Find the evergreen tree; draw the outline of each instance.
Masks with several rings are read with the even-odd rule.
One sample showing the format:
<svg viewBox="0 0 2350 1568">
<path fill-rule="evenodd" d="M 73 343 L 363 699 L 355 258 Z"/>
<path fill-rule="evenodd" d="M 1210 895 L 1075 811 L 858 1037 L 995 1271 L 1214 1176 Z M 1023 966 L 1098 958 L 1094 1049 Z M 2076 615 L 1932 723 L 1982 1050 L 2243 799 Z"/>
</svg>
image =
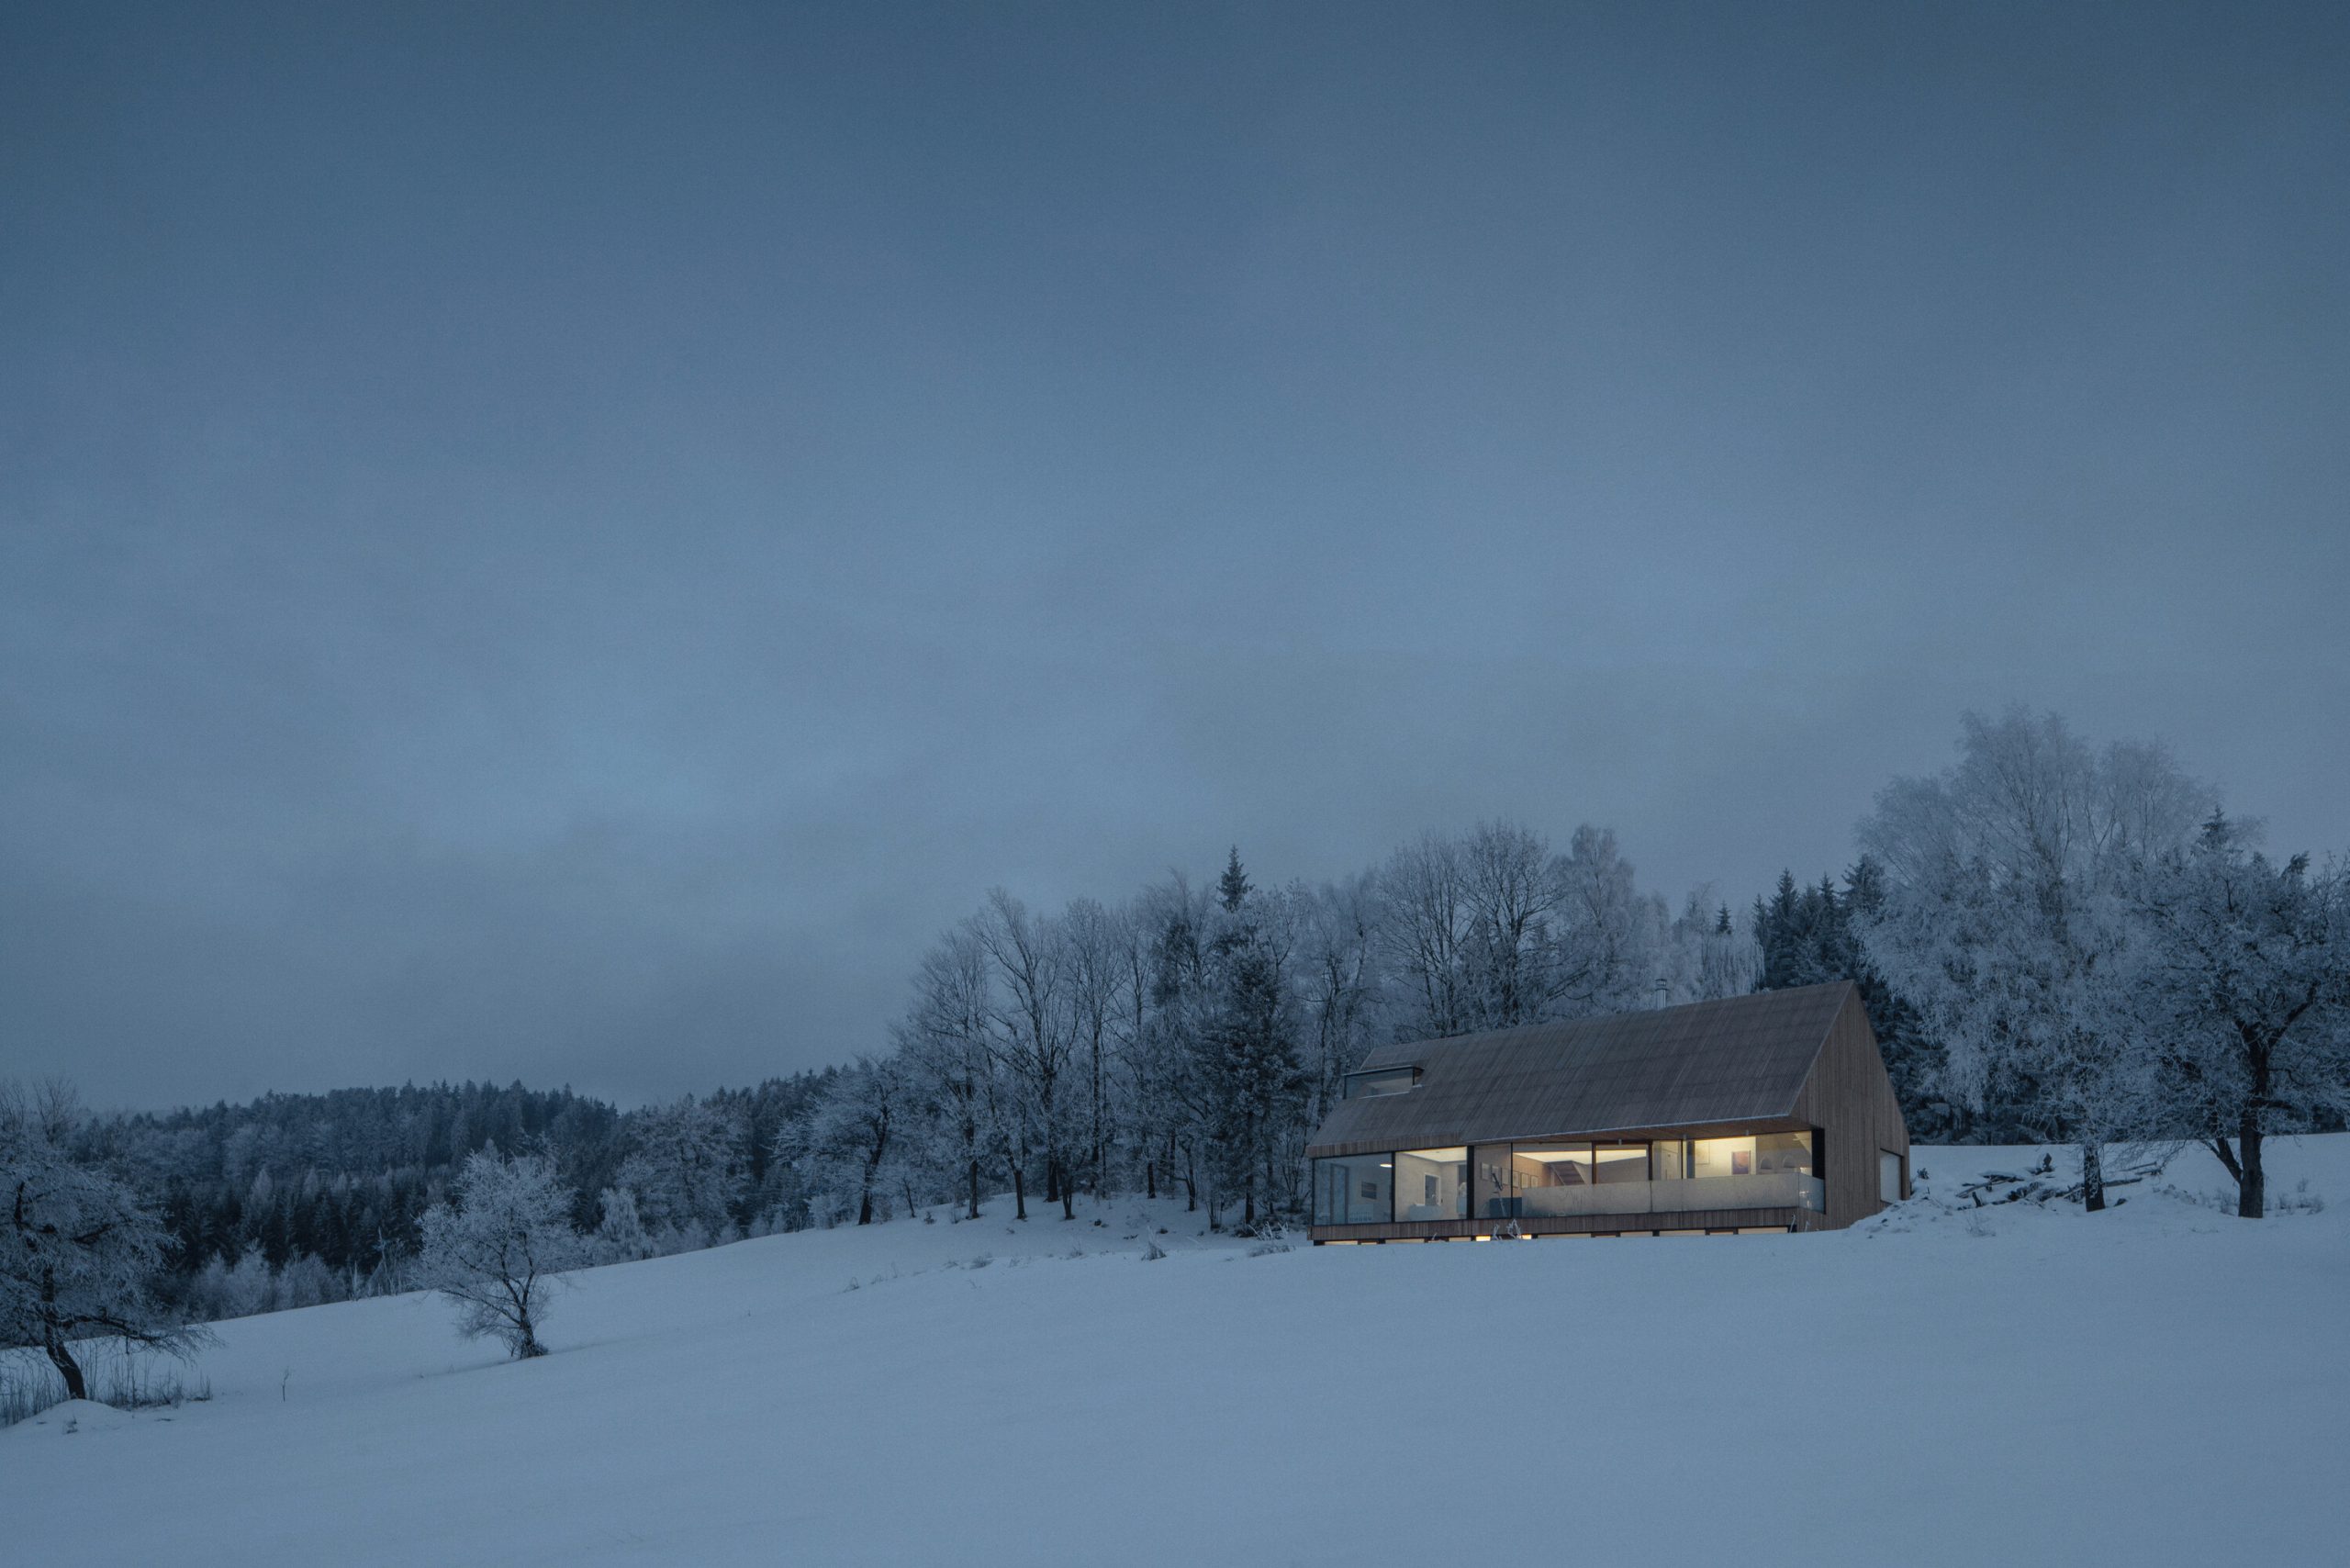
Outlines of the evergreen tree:
<svg viewBox="0 0 2350 1568">
<path fill-rule="evenodd" d="M 1756 990 L 1768 991 L 1850 980 L 1858 985 L 1911 1136 L 1922 1141 L 1951 1138 L 1954 1132 L 1952 1111 L 1939 1081 L 1939 1052 L 1920 1033 L 1916 1012 L 1898 997 L 1868 960 L 1854 931 L 1854 920 L 1879 908 L 1886 893 L 1883 868 L 1865 854 L 1846 873 L 1841 890 L 1827 876 L 1818 884 L 1802 886 L 1785 869 L 1769 899 L 1758 899 L 1752 914 L 1754 937 L 1762 953 L 1763 970 Z"/>
<path fill-rule="evenodd" d="M 1251 890 L 1251 885 L 1246 874 L 1236 846 L 1231 846 L 1227 866 L 1219 880 L 1218 890 L 1220 905 L 1227 914 L 1236 914 L 1240 911 Z"/>
</svg>

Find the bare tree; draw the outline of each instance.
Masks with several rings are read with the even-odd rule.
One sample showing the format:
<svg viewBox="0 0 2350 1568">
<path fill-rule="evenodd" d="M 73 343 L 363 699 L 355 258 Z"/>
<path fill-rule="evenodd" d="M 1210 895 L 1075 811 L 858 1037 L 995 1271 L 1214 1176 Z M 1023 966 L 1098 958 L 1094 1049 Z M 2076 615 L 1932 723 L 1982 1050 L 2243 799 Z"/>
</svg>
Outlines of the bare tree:
<svg viewBox="0 0 2350 1568">
<path fill-rule="evenodd" d="M 996 1083 L 997 1065 L 988 1039 L 991 1017 L 989 958 L 976 935 L 967 927 L 948 933 L 925 954 L 915 980 L 915 1000 L 895 1032 L 900 1050 L 906 1058 L 930 1120 L 936 1162 L 960 1175 L 968 1219 L 979 1218 L 984 1165 L 1005 1141 L 995 1119 L 1002 1097 Z"/>
<path fill-rule="evenodd" d="M 1090 1186 L 1097 1201 L 1105 1194 L 1113 1127 L 1112 1120 L 1115 1047 L 1113 1036 L 1123 980 L 1129 971 L 1133 940 L 1125 921 L 1094 900 L 1080 898 L 1069 903 L 1061 923 L 1066 957 L 1069 1025 L 1075 1035 L 1074 1050 L 1084 1085 L 1084 1164 Z"/>
<path fill-rule="evenodd" d="M 1067 946 L 1056 923 L 1036 917 L 1006 890 L 998 888 L 968 925 L 992 969 L 991 1047 L 1018 1092 L 1016 1125 L 1024 1135 L 1011 1159 L 1017 1217 L 1025 1218 L 1024 1160 L 1019 1157 L 1031 1135 L 1045 1163 L 1048 1200 L 1060 1199 L 1066 1218 L 1075 1217 L 1069 1180 L 1068 1081 L 1075 1044 L 1067 1012 Z"/>
<path fill-rule="evenodd" d="M 1455 859 L 1468 924 L 1465 941 L 1466 984 L 1476 1028 L 1505 1028 L 1546 1017 L 1561 986 L 1554 922 L 1563 890 L 1547 840 L 1516 823 L 1480 822 L 1459 847 Z"/>
<path fill-rule="evenodd" d="M 1472 933 L 1472 910 L 1460 848 L 1452 839 L 1432 833 L 1393 853 L 1378 874 L 1385 918 L 1380 929 L 1384 960 L 1397 978 L 1401 1006 L 1393 1031 L 1402 1038 L 1439 1037 L 1463 1033 L 1476 1026 L 1477 1012 L 1467 981 L 1465 953 Z"/>
<path fill-rule="evenodd" d="M 0 1344 L 38 1346 L 59 1373 L 70 1399 L 88 1398 L 88 1385 L 73 1348 L 78 1340 L 115 1337 L 128 1344 L 185 1357 L 209 1338 L 204 1330 L 178 1323 L 155 1302 L 148 1284 L 164 1261 L 168 1238 L 162 1226 L 127 1183 L 70 1158 L 67 1144 L 82 1116 L 73 1092 L 60 1082 L 32 1092 L 13 1082 L 0 1085 Z"/>
<path fill-rule="evenodd" d="M 1303 903 L 1298 947 L 1299 995 L 1310 1088 L 1306 1123 L 1318 1123 L 1341 1095 L 1344 1075 L 1358 1064 L 1373 1041 L 1373 1022 L 1382 1003 L 1379 966 L 1381 903 L 1376 879 L 1365 874 L 1317 888 Z"/>
<path fill-rule="evenodd" d="M 2350 868 L 2337 863 L 2314 872 L 2306 855 L 2277 866 L 2257 849 L 2258 827 L 2213 814 L 2191 846 L 2166 850 L 2149 864 L 2134 890 L 2134 904 L 2153 935 L 2133 990 L 2164 1045 L 2165 1088 L 2185 1129 L 2211 1149 L 2238 1185 L 2238 1215 L 2257 1218 L 2266 1212 L 2264 1141 L 2273 1129 L 2309 1126 L 2313 1113 L 2350 1098 Z"/>
</svg>

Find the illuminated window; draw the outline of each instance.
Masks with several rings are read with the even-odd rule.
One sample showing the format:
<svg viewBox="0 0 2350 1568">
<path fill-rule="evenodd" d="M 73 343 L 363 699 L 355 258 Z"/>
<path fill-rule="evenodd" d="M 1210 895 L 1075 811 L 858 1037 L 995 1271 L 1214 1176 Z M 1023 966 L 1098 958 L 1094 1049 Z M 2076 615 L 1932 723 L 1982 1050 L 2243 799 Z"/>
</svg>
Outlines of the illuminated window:
<svg viewBox="0 0 2350 1568">
<path fill-rule="evenodd" d="M 1470 1207 L 1470 1150 L 1465 1147 L 1403 1151 L 1394 1156 L 1394 1220 L 1407 1222 L 1468 1218 Z"/>
</svg>

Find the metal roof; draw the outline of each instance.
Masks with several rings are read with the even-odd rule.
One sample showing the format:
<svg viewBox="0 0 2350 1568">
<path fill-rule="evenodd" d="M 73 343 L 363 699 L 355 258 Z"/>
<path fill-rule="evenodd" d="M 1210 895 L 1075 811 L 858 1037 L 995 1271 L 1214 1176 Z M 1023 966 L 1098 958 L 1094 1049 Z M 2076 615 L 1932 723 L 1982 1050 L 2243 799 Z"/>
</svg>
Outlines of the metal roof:
<svg viewBox="0 0 2350 1568">
<path fill-rule="evenodd" d="M 1317 1155 L 1787 1118 L 1853 985 L 1841 981 L 1595 1019 L 1543 1024 L 1480 1034 L 1375 1047 L 1356 1070 L 1419 1065 L 1421 1083 L 1404 1093 L 1350 1097 L 1332 1108 L 1307 1149 Z"/>
</svg>

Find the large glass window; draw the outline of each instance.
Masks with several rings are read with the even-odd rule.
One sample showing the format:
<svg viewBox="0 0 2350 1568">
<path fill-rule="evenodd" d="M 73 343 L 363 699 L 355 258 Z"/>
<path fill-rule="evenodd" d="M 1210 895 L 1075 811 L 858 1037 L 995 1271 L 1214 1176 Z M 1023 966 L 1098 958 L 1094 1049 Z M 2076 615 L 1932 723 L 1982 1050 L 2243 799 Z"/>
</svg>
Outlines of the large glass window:
<svg viewBox="0 0 2350 1568">
<path fill-rule="evenodd" d="M 1610 1194 L 1598 1192 L 1602 1180 L 1600 1153 L 1607 1154 L 1606 1173 L 1611 1186 L 1623 1165 L 1621 1146 L 1607 1146 L 1598 1150 L 1590 1143 L 1564 1142 L 1514 1146 L 1513 1153 L 1519 1191 L 1519 1213 L 1529 1217 L 1552 1217 L 1604 1212 L 1627 1200 L 1622 1189 Z M 1645 1150 L 1640 1149 L 1640 1168 L 1645 1173 Z"/>
<path fill-rule="evenodd" d="M 1649 1146 L 1645 1143 L 1624 1145 L 1597 1145 L 1594 1151 L 1594 1181 L 1602 1185 L 1637 1182 L 1645 1182 L 1649 1178 Z"/>
<path fill-rule="evenodd" d="M 1517 1195 L 1521 1176 L 1509 1144 L 1477 1146 L 1472 1152 L 1473 1182 L 1472 1207 L 1475 1216 L 1485 1219 L 1507 1219 L 1517 1214 Z"/>
<path fill-rule="evenodd" d="M 1550 1145 L 1516 1145 L 1514 1150 L 1520 1175 L 1519 1188 L 1586 1187 L 1595 1184 L 1593 1146 L 1587 1143 L 1566 1143 Z"/>
<path fill-rule="evenodd" d="M 1468 1217 L 1470 1193 L 1469 1150 L 1466 1147 L 1401 1151 L 1394 1158 L 1394 1218 L 1399 1221 L 1432 1221 Z"/>
<path fill-rule="evenodd" d="M 1807 1131 L 1694 1140 L 1692 1149 L 1690 1175 L 1699 1179 L 1787 1173 L 1814 1175 L 1811 1134 Z"/>
<path fill-rule="evenodd" d="M 1315 1161 L 1314 1213 L 1316 1225 L 1443 1221 L 1678 1213 L 1717 1209 L 1824 1207 L 1815 1133 L 1799 1131 L 1650 1142 L 1567 1140 L 1419 1149 Z"/>
<path fill-rule="evenodd" d="M 1315 1160 L 1315 1224 L 1321 1225 L 1387 1223 L 1393 1217 L 1393 1155 L 1382 1153 Z"/>
</svg>

